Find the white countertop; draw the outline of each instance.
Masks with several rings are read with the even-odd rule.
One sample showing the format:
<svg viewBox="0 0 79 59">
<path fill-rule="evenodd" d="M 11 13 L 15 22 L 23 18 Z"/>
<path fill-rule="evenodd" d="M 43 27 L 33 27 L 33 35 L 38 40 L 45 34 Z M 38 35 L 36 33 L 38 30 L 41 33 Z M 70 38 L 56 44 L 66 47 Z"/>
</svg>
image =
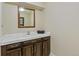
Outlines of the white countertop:
<svg viewBox="0 0 79 59">
<path fill-rule="evenodd" d="M 11 34 L 3 36 L 0 37 L 0 46 L 10 44 L 20 42 L 30 40 L 43 37 L 50 36 L 50 32 L 45 32 L 47 33 L 41 34 L 33 33 L 29 35 L 28 35 L 25 33 L 21 33 Z"/>
</svg>

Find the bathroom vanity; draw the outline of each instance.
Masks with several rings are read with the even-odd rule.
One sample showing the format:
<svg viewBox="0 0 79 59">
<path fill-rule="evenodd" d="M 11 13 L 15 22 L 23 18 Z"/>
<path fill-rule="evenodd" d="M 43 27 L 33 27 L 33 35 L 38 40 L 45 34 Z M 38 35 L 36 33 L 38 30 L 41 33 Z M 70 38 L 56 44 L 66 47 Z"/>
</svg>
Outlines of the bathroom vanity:
<svg viewBox="0 0 79 59">
<path fill-rule="evenodd" d="M 50 54 L 50 34 L 49 33 L 45 33 L 45 34 L 26 35 L 26 36 L 20 36 L 20 37 L 19 36 L 17 37 L 15 39 L 13 38 L 12 40 L 11 38 L 7 38 L 5 37 L 5 38 L 2 38 L 2 39 L 5 39 L 2 42 L 0 42 L 0 51 L 1 51 L 1 56 L 48 56 Z M 19 37 L 19 38 L 18 37 Z M 1 38 L 0 39 L 1 39 Z"/>
<path fill-rule="evenodd" d="M 37 23 L 34 22 L 38 21 L 38 22 L 40 21 L 35 19 L 36 17 L 37 19 L 41 16 L 40 15 L 39 13 L 37 17 L 36 15 L 40 12 L 35 10 L 39 10 L 41 11 L 45 8 L 42 8 L 42 7 L 27 3 L 23 2 L 12 2 L 14 3 L 10 2 L 4 2 L 6 3 L 2 3 L 2 8 L 3 12 L 2 10 L 3 15 L 2 17 L 3 21 L 6 21 L 1 24 L 5 26 L 2 28 L 3 32 L 2 30 L 3 35 L 5 36 L 1 36 L 0 39 L 0 55 L 3 56 L 48 56 L 50 53 L 50 33 L 48 32 L 43 33 L 45 34 L 38 34 L 37 32 L 33 32 L 29 33 L 29 31 L 27 31 L 27 28 L 35 28 L 35 26 L 36 26 L 40 27 L 38 29 L 42 28 L 41 27 L 35 24 Z M 15 34 L 11 34 L 5 35 L 3 34 L 7 34 L 8 33 L 13 33 Z M 22 32 L 22 33 L 15 33 L 13 32 Z M 24 30 L 25 31 L 28 33 L 23 33 Z M 7 16 L 6 16 L 9 12 L 10 14 Z M 18 29 L 16 29 L 16 28 L 18 24 Z M 25 28 L 26 29 L 21 29 L 21 28 Z M 7 22 L 6 20 L 7 18 Z M 7 29 L 9 30 L 6 30 Z"/>
</svg>

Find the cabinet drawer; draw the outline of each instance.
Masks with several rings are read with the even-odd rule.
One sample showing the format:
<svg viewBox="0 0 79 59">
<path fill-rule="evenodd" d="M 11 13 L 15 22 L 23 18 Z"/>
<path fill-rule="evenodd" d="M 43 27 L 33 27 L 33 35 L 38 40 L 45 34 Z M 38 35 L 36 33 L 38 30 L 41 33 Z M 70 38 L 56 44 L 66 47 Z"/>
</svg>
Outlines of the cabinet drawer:
<svg viewBox="0 0 79 59">
<path fill-rule="evenodd" d="M 42 41 L 42 39 L 40 38 L 38 38 L 33 40 L 30 42 L 34 43 Z"/>
<path fill-rule="evenodd" d="M 24 45 L 28 45 L 32 43 L 30 39 L 29 41 L 26 41 L 22 42 L 23 47 Z"/>
<path fill-rule="evenodd" d="M 35 39 L 27 41 L 22 42 L 22 46 L 23 45 L 33 44 L 33 43 L 42 41 L 42 39 L 40 38 L 36 39 Z"/>
<path fill-rule="evenodd" d="M 6 49 L 10 49 L 20 47 L 21 45 L 21 43 L 13 43 L 15 44 L 10 44 L 6 46 Z"/>
<path fill-rule="evenodd" d="M 17 49 L 10 50 L 6 52 L 6 55 L 9 56 L 21 56 L 21 48 L 17 48 Z"/>
<path fill-rule="evenodd" d="M 50 38 L 50 36 L 42 38 L 44 40 L 49 40 Z"/>
</svg>

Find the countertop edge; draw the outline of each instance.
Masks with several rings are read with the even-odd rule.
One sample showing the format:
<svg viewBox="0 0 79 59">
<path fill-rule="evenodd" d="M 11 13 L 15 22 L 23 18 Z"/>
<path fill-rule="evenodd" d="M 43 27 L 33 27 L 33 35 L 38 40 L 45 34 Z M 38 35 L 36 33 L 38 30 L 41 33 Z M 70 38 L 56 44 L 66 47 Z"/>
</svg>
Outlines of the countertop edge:
<svg viewBox="0 0 79 59">
<path fill-rule="evenodd" d="M 15 38 L 17 39 L 19 40 L 8 41 L 10 42 L 4 42 L 0 43 L 0 46 L 2 46 L 15 43 L 26 41 L 28 40 L 26 39 L 31 40 L 44 37 L 50 36 L 50 34 L 40 34 L 39 36 L 39 33 L 37 37 L 33 37 L 32 35 L 31 39 L 29 36 L 28 38 L 24 37 L 20 38 Z"/>
</svg>

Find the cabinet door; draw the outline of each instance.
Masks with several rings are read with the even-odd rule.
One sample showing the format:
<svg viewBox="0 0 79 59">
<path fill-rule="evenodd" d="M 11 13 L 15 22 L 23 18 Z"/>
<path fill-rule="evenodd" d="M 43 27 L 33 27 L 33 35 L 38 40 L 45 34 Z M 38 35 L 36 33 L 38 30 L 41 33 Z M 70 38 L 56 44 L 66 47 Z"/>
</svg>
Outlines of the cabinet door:
<svg viewBox="0 0 79 59">
<path fill-rule="evenodd" d="M 42 56 L 42 42 L 37 42 L 39 43 L 35 43 L 34 46 L 34 56 Z"/>
<path fill-rule="evenodd" d="M 45 40 L 47 41 L 43 41 L 43 56 L 48 56 L 50 53 L 50 40 Z"/>
<path fill-rule="evenodd" d="M 29 45 L 24 47 L 23 48 L 23 56 L 33 56 L 33 45 Z"/>
<path fill-rule="evenodd" d="M 21 56 L 21 49 L 19 48 L 11 50 L 10 50 L 6 52 L 6 55 L 9 56 Z"/>
</svg>

